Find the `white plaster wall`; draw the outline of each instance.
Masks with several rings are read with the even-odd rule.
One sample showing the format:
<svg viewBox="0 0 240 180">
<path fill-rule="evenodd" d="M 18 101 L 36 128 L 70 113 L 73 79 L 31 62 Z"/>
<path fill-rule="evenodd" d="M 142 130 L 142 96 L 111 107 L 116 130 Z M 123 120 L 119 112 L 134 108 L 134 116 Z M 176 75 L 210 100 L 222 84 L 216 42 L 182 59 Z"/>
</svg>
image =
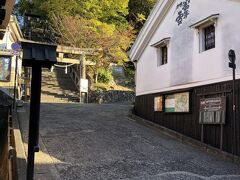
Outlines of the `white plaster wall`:
<svg viewBox="0 0 240 180">
<path fill-rule="evenodd" d="M 184 20 L 182 25 L 178 26 L 175 20 L 177 16 L 176 7 L 182 0 L 176 0 L 163 21 L 161 23 L 149 42 L 146 48 L 143 52 L 137 64 L 136 79 L 136 93 L 139 95 L 165 91 L 194 86 L 207 84 L 221 81 L 230 80 L 232 71 L 228 66 L 228 50 L 232 48 L 236 51 L 237 57 L 237 73 L 240 79 L 240 26 L 239 22 L 240 18 L 240 1 L 224 0 L 191 0 L 188 18 Z M 216 48 L 199 53 L 199 41 L 197 31 L 193 30 L 189 26 L 213 14 L 217 14 L 218 12 L 220 15 L 216 25 Z M 157 66 L 157 53 L 156 48 L 150 46 L 151 45 L 166 37 L 170 37 L 168 64 L 161 66 Z"/>
</svg>

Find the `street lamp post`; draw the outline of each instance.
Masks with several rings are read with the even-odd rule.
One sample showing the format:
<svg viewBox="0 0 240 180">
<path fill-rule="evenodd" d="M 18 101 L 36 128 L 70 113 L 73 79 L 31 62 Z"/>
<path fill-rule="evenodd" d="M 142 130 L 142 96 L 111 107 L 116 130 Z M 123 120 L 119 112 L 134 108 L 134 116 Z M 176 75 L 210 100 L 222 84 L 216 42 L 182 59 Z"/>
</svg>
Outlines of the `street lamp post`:
<svg viewBox="0 0 240 180">
<path fill-rule="evenodd" d="M 23 51 L 23 66 L 28 67 L 32 67 L 31 93 L 30 108 L 29 128 L 28 147 L 27 170 L 27 180 L 33 180 L 34 174 L 34 166 L 35 152 L 39 151 L 38 141 L 39 137 L 40 104 L 41 94 L 41 78 L 42 68 L 50 68 L 57 62 L 56 57 L 56 50 L 57 46 L 54 44 L 41 43 L 27 40 L 21 42 L 22 47 Z"/>
<path fill-rule="evenodd" d="M 31 67 L 32 69 L 31 91 L 30 108 L 29 128 L 28 147 L 27 172 L 27 180 L 33 180 L 34 176 L 34 166 L 35 152 L 39 152 L 38 140 L 39 142 L 39 129 L 40 111 L 41 89 L 41 82 L 42 68 L 46 68 L 50 69 L 53 65 L 57 63 L 56 54 L 57 45 L 56 44 L 55 34 L 50 31 L 48 23 L 38 15 L 30 14 L 32 13 L 25 13 L 24 30 L 24 38 L 21 42 L 23 53 L 22 63 L 24 67 Z"/>
<path fill-rule="evenodd" d="M 232 121 L 233 119 L 233 142 L 234 140 L 233 147 L 233 153 L 236 154 L 237 152 L 237 147 L 236 130 L 236 105 L 235 88 L 235 79 L 236 81 L 235 75 L 236 65 L 235 60 L 236 62 L 236 56 L 235 51 L 231 49 L 228 54 L 230 62 L 229 63 L 229 67 L 233 69 L 233 79 L 232 83 L 233 88 L 232 95 L 232 102 L 233 106 L 232 107 L 233 113 L 232 117 L 233 115 Z"/>
</svg>

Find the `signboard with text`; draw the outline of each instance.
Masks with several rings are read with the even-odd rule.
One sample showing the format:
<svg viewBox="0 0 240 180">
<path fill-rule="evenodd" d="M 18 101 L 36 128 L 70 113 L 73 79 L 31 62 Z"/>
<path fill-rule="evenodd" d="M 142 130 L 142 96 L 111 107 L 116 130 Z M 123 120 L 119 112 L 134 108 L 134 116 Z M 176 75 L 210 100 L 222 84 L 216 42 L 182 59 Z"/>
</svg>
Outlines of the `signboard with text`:
<svg viewBox="0 0 240 180">
<path fill-rule="evenodd" d="M 81 92 L 88 93 L 88 79 L 81 79 L 81 87 L 80 85 L 81 89 Z"/>
<path fill-rule="evenodd" d="M 225 124 L 226 103 L 226 97 L 224 96 L 220 97 L 210 98 L 206 98 L 200 99 L 200 104 L 199 123 L 202 124 Z"/>
</svg>

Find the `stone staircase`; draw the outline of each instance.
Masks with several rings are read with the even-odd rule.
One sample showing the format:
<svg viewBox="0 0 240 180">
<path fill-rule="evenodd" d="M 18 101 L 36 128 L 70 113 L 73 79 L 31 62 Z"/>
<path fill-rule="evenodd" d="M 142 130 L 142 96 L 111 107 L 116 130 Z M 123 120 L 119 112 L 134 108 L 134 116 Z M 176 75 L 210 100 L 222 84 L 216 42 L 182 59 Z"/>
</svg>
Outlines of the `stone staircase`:
<svg viewBox="0 0 240 180">
<path fill-rule="evenodd" d="M 47 69 L 43 69 L 42 74 L 42 87 L 41 102 L 44 103 L 75 103 L 79 101 L 79 98 L 78 91 L 74 83 L 69 74 L 65 74 L 65 72 L 63 68 L 59 68 L 55 67 L 53 72 L 51 72 Z"/>
</svg>

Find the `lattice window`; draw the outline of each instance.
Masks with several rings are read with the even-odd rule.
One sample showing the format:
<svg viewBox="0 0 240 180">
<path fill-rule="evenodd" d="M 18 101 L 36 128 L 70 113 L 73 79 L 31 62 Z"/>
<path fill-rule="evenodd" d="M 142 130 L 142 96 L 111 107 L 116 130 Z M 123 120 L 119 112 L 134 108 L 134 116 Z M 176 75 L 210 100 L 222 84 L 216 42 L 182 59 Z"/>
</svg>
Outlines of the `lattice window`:
<svg viewBox="0 0 240 180">
<path fill-rule="evenodd" d="M 161 46 L 161 62 L 162 66 L 163 64 L 167 64 L 168 55 L 168 51 L 167 46 L 163 46 L 162 48 Z"/>
<path fill-rule="evenodd" d="M 210 49 L 215 48 L 215 27 L 216 26 L 213 25 L 209 26 L 205 28 L 204 29 L 204 33 L 205 41 L 204 39 L 205 45 L 205 50 L 209 50 Z"/>
<path fill-rule="evenodd" d="M 156 48 L 157 56 L 157 66 L 161 66 L 168 63 L 168 48 L 170 40 L 170 37 L 166 37 L 168 38 L 165 38 L 151 45 L 152 47 Z"/>
</svg>

